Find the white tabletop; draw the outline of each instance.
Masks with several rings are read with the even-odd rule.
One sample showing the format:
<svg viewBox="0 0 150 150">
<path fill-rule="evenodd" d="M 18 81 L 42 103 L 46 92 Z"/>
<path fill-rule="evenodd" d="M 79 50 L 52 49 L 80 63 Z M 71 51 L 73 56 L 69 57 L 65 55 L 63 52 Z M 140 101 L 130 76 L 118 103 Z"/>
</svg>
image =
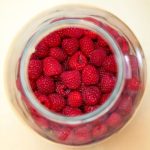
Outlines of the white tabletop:
<svg viewBox="0 0 150 150">
<path fill-rule="evenodd" d="M 9 102 L 9 100 L 5 92 L 3 80 L 4 75 L 3 71 L 5 68 L 5 59 L 11 42 L 16 34 L 22 26 L 34 16 L 40 12 L 44 10 L 60 4 L 69 4 L 71 0 L 0 0 L 0 97 L 0 149 L 3 150 L 68 150 L 75 149 L 75 148 L 64 146 L 57 144 L 51 142 L 43 138 L 30 129 L 18 116 Z M 75 0 L 74 4 L 75 3 L 80 3 L 84 4 L 93 5 L 107 10 L 115 14 L 129 26 L 135 34 L 139 40 L 143 48 L 147 61 L 147 68 L 150 68 L 150 4 L 150 0 Z M 147 82 L 147 87 L 144 95 L 142 104 L 140 106 L 138 111 L 131 122 L 128 124 L 124 130 L 115 135 L 110 139 L 104 142 L 89 146 L 80 148 L 88 150 L 92 149 L 95 150 L 150 150 L 150 89 L 150 72 L 148 69 Z"/>
</svg>

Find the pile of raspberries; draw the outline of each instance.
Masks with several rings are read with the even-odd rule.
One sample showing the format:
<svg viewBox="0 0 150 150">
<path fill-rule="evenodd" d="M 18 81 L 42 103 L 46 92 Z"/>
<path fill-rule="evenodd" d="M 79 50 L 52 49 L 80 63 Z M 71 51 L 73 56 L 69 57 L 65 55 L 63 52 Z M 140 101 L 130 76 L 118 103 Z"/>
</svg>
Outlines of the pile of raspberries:
<svg viewBox="0 0 150 150">
<path fill-rule="evenodd" d="M 28 76 L 31 87 L 38 101 L 47 108 L 51 111 L 58 113 L 65 116 L 72 117 L 82 115 L 93 111 L 99 107 L 106 102 L 114 88 L 116 83 L 117 77 L 117 66 L 114 55 L 110 47 L 106 41 L 99 35 L 93 31 L 82 28 L 72 27 L 65 27 L 50 33 L 46 36 L 35 46 L 35 50 L 32 54 L 29 61 L 28 68 Z"/>
</svg>

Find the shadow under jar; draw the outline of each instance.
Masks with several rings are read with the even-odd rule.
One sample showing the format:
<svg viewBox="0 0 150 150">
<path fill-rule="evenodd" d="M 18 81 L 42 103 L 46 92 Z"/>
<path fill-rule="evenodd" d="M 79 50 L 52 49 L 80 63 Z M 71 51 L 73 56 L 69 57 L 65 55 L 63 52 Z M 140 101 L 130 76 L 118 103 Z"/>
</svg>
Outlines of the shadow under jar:
<svg viewBox="0 0 150 150">
<path fill-rule="evenodd" d="M 84 145 L 105 139 L 115 133 L 124 126 L 131 117 L 141 100 L 145 86 L 145 75 L 146 73 L 144 56 L 140 45 L 135 36 L 127 26 L 115 16 L 101 9 L 77 6 L 79 7 L 71 6 L 64 6 L 47 11 L 39 15 L 26 25 L 24 29 L 19 34 L 11 47 L 10 56 L 8 57 L 7 72 L 7 82 L 8 92 L 11 101 L 16 109 L 30 126 L 37 132 L 49 140 L 68 145 Z M 31 54 L 35 51 L 35 47 L 42 38 L 53 31 L 67 27 L 77 27 L 91 30 L 104 38 L 111 48 L 115 57 L 118 71 L 116 84 L 114 89 L 105 103 L 95 110 L 89 113 L 79 116 L 73 117 L 69 117 L 54 113 L 46 108 L 41 104 L 39 102 L 35 96 L 30 86 L 28 78 L 28 65 Z"/>
</svg>

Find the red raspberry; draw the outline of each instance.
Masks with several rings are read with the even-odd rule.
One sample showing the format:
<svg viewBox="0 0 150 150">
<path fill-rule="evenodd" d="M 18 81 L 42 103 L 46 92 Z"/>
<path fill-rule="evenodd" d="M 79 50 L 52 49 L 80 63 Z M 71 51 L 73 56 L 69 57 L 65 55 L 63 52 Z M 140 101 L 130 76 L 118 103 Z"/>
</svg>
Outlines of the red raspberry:
<svg viewBox="0 0 150 150">
<path fill-rule="evenodd" d="M 66 87 L 68 86 L 66 86 L 61 82 L 56 82 L 56 92 L 61 95 L 63 96 L 67 96 L 70 92 L 70 90 Z"/>
<path fill-rule="evenodd" d="M 133 91 L 138 91 L 140 87 L 140 81 L 138 79 L 134 78 L 127 80 L 127 87 L 130 92 L 130 90 Z"/>
<path fill-rule="evenodd" d="M 98 49 L 93 51 L 92 51 L 89 56 L 90 57 L 90 61 L 93 65 L 97 66 L 101 66 L 101 65 L 103 62 L 106 56 L 106 52 L 101 48 Z"/>
<path fill-rule="evenodd" d="M 94 86 L 87 86 L 89 87 L 85 87 L 82 92 L 83 99 L 86 105 L 94 105 L 98 104 L 98 102 L 101 96 L 101 93 L 98 87 Z"/>
<path fill-rule="evenodd" d="M 61 41 L 59 34 L 55 33 L 57 32 L 53 32 L 51 33 L 44 38 L 46 44 L 50 47 L 56 47 L 60 45 Z"/>
<path fill-rule="evenodd" d="M 76 89 L 80 86 L 81 82 L 81 79 L 80 72 L 75 70 L 73 71 L 66 71 L 61 74 L 61 79 L 66 86 L 71 89 Z"/>
<path fill-rule="evenodd" d="M 61 95 L 54 93 L 49 95 L 49 100 L 51 104 L 51 110 L 58 112 L 62 110 L 65 106 L 66 104 L 65 100 Z"/>
<path fill-rule="evenodd" d="M 43 39 L 36 45 L 35 50 L 35 55 L 40 58 L 43 58 L 47 56 L 48 54 L 49 47 L 47 45 L 45 41 L 45 39 Z"/>
<path fill-rule="evenodd" d="M 116 79 L 115 76 L 114 76 L 110 74 L 105 74 L 102 78 L 100 84 L 101 91 L 104 93 L 108 93 L 112 92 L 112 91 L 114 88 L 116 83 Z"/>
<path fill-rule="evenodd" d="M 123 37 L 119 37 L 118 36 L 117 41 L 121 49 L 124 54 L 128 54 L 129 52 L 129 46 L 127 40 L 122 36 Z"/>
<path fill-rule="evenodd" d="M 80 107 L 82 104 L 82 96 L 80 92 L 76 91 L 73 91 L 69 93 L 68 98 L 68 105 L 72 107 Z"/>
<path fill-rule="evenodd" d="M 94 44 L 92 40 L 90 40 L 92 39 L 86 36 L 84 37 L 80 40 L 80 48 L 83 53 L 87 56 L 91 53 L 90 52 L 94 50 Z"/>
<path fill-rule="evenodd" d="M 102 66 L 106 71 L 114 73 L 117 73 L 117 65 L 115 59 L 113 55 L 111 55 L 106 57 L 105 57 L 104 61 L 102 65 Z"/>
<path fill-rule="evenodd" d="M 108 26 L 105 25 L 104 27 L 113 37 L 117 38 L 119 35 L 117 31 L 118 30 L 113 29 L 112 27 Z"/>
<path fill-rule="evenodd" d="M 68 106 L 63 109 L 63 114 L 66 116 L 70 117 L 74 117 L 80 115 L 82 115 L 82 113 L 80 109 L 76 108 L 68 107 Z"/>
<path fill-rule="evenodd" d="M 106 121 L 106 124 L 110 127 L 114 128 L 118 127 L 121 123 L 122 119 L 120 115 L 118 113 L 114 112 L 115 113 L 112 113 Z"/>
<path fill-rule="evenodd" d="M 108 99 L 110 96 L 110 94 L 103 94 L 100 100 L 100 103 L 99 104 L 101 105 L 105 103 Z"/>
<path fill-rule="evenodd" d="M 95 32 L 88 30 L 85 29 L 84 31 L 84 35 L 92 39 L 96 39 L 97 38 L 97 34 Z"/>
<path fill-rule="evenodd" d="M 97 139 L 105 135 L 105 134 L 108 130 L 106 125 L 102 124 L 95 126 L 92 131 L 92 135 L 94 139 Z"/>
<path fill-rule="evenodd" d="M 41 76 L 36 82 L 38 90 L 42 93 L 44 94 L 48 94 L 54 92 L 55 86 L 55 85 L 52 79 L 48 77 L 44 76 Z"/>
<path fill-rule="evenodd" d="M 62 72 L 62 68 L 60 63 L 55 59 L 51 57 L 48 57 L 44 59 L 43 64 L 43 68 L 45 75 L 50 76 L 57 75 L 61 73 Z"/>
<path fill-rule="evenodd" d="M 80 143 L 81 144 L 90 142 L 92 140 L 91 135 L 91 126 L 85 125 L 84 126 L 76 128 L 74 134 L 75 137 L 74 142 L 75 143 L 79 144 Z"/>
<path fill-rule="evenodd" d="M 69 55 L 70 55 L 74 54 L 77 50 L 79 46 L 78 40 L 74 38 L 67 38 L 69 39 L 64 39 L 62 42 L 62 47 L 65 52 Z"/>
<path fill-rule="evenodd" d="M 33 108 L 34 107 L 30 105 L 32 104 L 28 102 L 30 101 L 25 100 L 22 96 L 22 98 L 25 102 L 28 108 L 29 108 L 30 114 L 30 116 L 31 114 L 34 119 L 35 119 L 40 117 L 39 113 Z"/>
<path fill-rule="evenodd" d="M 95 67 L 91 65 L 87 65 L 87 67 L 86 65 L 82 72 L 82 82 L 86 84 L 87 85 L 97 84 L 99 79 L 99 77 L 98 72 Z"/>
<path fill-rule="evenodd" d="M 108 45 L 106 41 L 101 37 L 99 35 L 98 40 L 98 42 L 99 46 L 104 48 L 107 47 L 108 47 Z"/>
<path fill-rule="evenodd" d="M 129 55 L 129 59 L 130 65 L 132 71 L 132 75 L 133 77 L 137 77 L 138 73 L 138 67 L 139 69 L 138 64 L 138 62 L 136 56 L 132 55 Z"/>
<path fill-rule="evenodd" d="M 60 37 L 62 39 L 67 37 L 65 34 L 65 28 L 57 30 L 54 32 L 57 33 Z"/>
<path fill-rule="evenodd" d="M 96 105 L 92 106 L 84 106 L 84 112 L 87 113 L 93 112 L 95 110 L 99 107 L 99 105 Z"/>
<path fill-rule="evenodd" d="M 55 138 L 61 141 L 63 141 L 67 140 L 67 139 L 71 133 L 71 129 L 70 128 L 62 127 L 63 128 L 58 128 L 58 129 L 53 131 L 55 136 L 57 137 Z"/>
<path fill-rule="evenodd" d="M 30 60 L 29 62 L 28 69 L 28 73 L 29 79 L 36 79 L 41 75 L 42 71 L 42 62 L 39 60 Z"/>
<path fill-rule="evenodd" d="M 36 117 L 35 122 L 41 127 L 45 129 L 48 129 L 49 127 L 49 121 L 44 118 L 40 117 Z"/>
<path fill-rule="evenodd" d="M 31 88 L 33 91 L 36 90 L 37 86 L 36 85 L 36 81 L 29 79 L 30 84 Z"/>
<path fill-rule="evenodd" d="M 85 66 L 87 64 L 87 60 L 85 56 L 79 51 L 80 52 L 77 52 L 70 58 L 69 63 L 69 67 L 72 69 L 78 70 L 82 70 Z"/>
<path fill-rule="evenodd" d="M 51 48 L 49 54 L 50 56 L 56 59 L 61 62 L 62 62 L 66 59 L 67 55 L 65 53 L 62 49 L 58 47 L 53 47 L 55 48 Z"/>
<path fill-rule="evenodd" d="M 31 54 L 30 59 L 30 60 L 35 59 L 33 60 L 38 60 L 39 59 L 37 55 L 36 56 L 36 52 L 35 52 Z"/>
<path fill-rule="evenodd" d="M 83 33 L 83 29 L 74 27 L 71 27 L 63 29 L 63 34 L 69 37 L 76 38 L 80 38 L 81 37 Z"/>
<path fill-rule="evenodd" d="M 38 96 L 44 95 L 39 91 L 34 91 L 34 95 L 38 98 Z"/>
<path fill-rule="evenodd" d="M 51 103 L 48 98 L 47 96 L 43 95 L 38 95 L 37 98 L 41 104 L 42 104 L 46 107 L 50 109 L 51 107 Z"/>
<path fill-rule="evenodd" d="M 132 102 L 132 98 L 130 96 L 126 96 L 122 98 L 118 108 L 119 112 L 123 115 L 127 115 L 131 113 L 132 111 L 132 106 L 133 106 Z"/>
</svg>

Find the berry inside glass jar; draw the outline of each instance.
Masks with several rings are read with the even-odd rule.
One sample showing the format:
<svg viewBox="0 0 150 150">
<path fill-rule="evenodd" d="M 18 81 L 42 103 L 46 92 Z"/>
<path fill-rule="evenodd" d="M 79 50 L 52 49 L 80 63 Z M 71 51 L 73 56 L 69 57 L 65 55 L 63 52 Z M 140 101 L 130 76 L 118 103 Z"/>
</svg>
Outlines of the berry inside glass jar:
<svg viewBox="0 0 150 150">
<path fill-rule="evenodd" d="M 28 68 L 28 76 L 31 88 L 38 101 L 48 109 L 53 112 L 58 113 L 65 116 L 73 117 L 85 114 L 93 111 L 102 106 L 107 100 L 111 94 L 114 89 L 117 80 L 117 76 L 118 70 L 115 58 L 113 51 L 109 45 L 102 36 L 88 29 L 76 27 L 68 27 L 59 29 L 52 32 L 47 35 L 35 46 L 35 50 L 30 57 Z M 124 43 L 125 49 L 126 50 L 128 45 Z M 122 40 L 120 37 L 120 41 Z"/>
</svg>

